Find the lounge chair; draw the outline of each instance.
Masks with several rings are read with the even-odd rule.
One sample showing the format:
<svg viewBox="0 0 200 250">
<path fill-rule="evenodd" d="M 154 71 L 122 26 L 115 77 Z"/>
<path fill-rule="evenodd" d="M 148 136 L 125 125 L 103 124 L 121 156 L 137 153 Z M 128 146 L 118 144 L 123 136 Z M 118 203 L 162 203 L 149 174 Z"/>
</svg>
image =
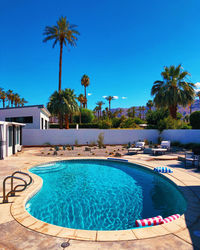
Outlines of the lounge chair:
<svg viewBox="0 0 200 250">
<path fill-rule="evenodd" d="M 166 148 L 169 152 L 170 148 L 170 141 L 162 141 L 160 146 L 162 147 L 160 148 Z"/>
<path fill-rule="evenodd" d="M 185 156 L 185 161 L 184 159 L 185 165 L 185 169 L 187 166 L 187 162 L 193 163 L 192 164 L 194 167 L 196 162 L 197 163 L 197 167 L 199 170 L 199 165 L 200 157 L 198 155 L 194 155 L 194 153 L 192 152 L 188 152 L 190 153 L 186 153 Z"/>
<path fill-rule="evenodd" d="M 144 150 L 145 146 L 145 142 L 136 142 L 135 147 L 131 148 L 132 147 L 128 148 L 128 153 L 132 152 L 136 153 L 140 151 Z"/>
</svg>

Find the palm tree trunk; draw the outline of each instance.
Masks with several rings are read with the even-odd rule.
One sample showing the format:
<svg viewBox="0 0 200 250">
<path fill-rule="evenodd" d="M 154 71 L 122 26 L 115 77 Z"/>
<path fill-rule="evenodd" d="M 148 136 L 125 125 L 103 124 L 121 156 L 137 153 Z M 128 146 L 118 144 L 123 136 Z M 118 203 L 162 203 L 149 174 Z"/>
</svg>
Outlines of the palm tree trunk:
<svg viewBox="0 0 200 250">
<path fill-rule="evenodd" d="M 81 110 L 79 113 L 79 122 L 81 125 Z"/>
<path fill-rule="evenodd" d="M 68 114 L 65 114 L 65 129 L 69 129 L 69 119 Z"/>
<path fill-rule="evenodd" d="M 61 82 L 62 68 L 62 55 L 63 47 L 63 43 L 61 40 L 60 45 L 60 52 L 59 67 L 59 93 L 61 90 Z"/>
<path fill-rule="evenodd" d="M 3 98 L 3 108 L 5 108 L 5 100 Z"/>
<path fill-rule="evenodd" d="M 173 105 L 175 106 L 170 106 L 169 108 L 170 114 L 173 119 L 176 119 L 177 117 L 177 105 Z"/>
<path fill-rule="evenodd" d="M 85 99 L 84 108 L 87 108 L 87 104 L 86 91 L 86 86 L 85 89 Z"/>
<path fill-rule="evenodd" d="M 109 99 L 109 112 L 111 108 L 111 101 Z"/>
<path fill-rule="evenodd" d="M 60 129 L 63 129 L 63 118 L 61 114 L 58 114 L 59 126 Z"/>
</svg>

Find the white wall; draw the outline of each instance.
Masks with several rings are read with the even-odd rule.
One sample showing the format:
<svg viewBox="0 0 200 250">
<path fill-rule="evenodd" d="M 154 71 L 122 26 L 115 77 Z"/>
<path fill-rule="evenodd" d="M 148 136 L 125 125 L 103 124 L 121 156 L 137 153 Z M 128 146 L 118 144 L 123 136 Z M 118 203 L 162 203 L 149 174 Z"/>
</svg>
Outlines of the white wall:
<svg viewBox="0 0 200 250">
<path fill-rule="evenodd" d="M 169 129 L 171 130 L 164 130 L 161 135 L 161 136 L 164 140 L 177 141 L 185 144 L 186 143 L 200 143 L 200 129 L 179 129 L 175 130 Z"/>
<path fill-rule="evenodd" d="M 40 129 L 44 129 L 45 129 L 45 121 L 47 121 L 48 122 L 48 126 L 49 126 L 49 119 L 41 110 L 40 115 Z M 42 117 L 43 119 L 43 128 L 42 127 Z"/>
<path fill-rule="evenodd" d="M 23 129 L 23 145 L 42 145 L 47 142 L 51 144 L 62 144 L 60 145 L 69 144 L 74 144 L 76 139 L 78 140 L 78 144 L 87 144 L 88 141 L 89 145 L 92 141 L 97 141 L 99 133 L 104 133 L 104 144 L 127 144 L 129 141 L 133 143 L 135 141 L 147 139 L 156 143 L 158 138 L 159 134 L 157 130 L 143 130 L 123 129 L 125 130 L 119 129 L 105 129 L 107 130 L 99 129 L 78 129 L 80 130 L 73 129 L 65 130 L 55 129 L 43 130 L 31 129 L 27 130 Z"/>
<path fill-rule="evenodd" d="M 107 130 L 99 129 L 78 129 L 80 130 L 72 129 L 67 130 L 53 129 L 45 130 L 31 129 L 27 130 L 23 129 L 23 145 L 42 145 L 45 143 L 49 143 L 55 145 L 74 144 L 76 139 L 78 140 L 78 144 L 87 144 L 88 141 L 89 145 L 92 141 L 97 141 L 99 133 L 104 133 L 104 144 L 126 144 L 130 141 L 132 143 L 135 141 L 147 139 L 148 141 L 152 141 L 157 144 L 158 137 L 161 136 L 163 140 L 178 141 L 182 143 L 188 143 L 192 142 L 196 143 L 200 143 L 200 130 L 164 130 L 161 135 L 157 130 L 151 130 L 147 129 L 143 130 L 125 129 L 105 129 Z"/>
</svg>

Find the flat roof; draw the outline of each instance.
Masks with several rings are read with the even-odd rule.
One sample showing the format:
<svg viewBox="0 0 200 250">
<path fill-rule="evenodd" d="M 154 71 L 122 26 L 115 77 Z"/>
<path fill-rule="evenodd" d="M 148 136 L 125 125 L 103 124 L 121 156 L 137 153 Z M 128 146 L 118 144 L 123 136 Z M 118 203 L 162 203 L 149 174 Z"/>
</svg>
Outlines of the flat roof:
<svg viewBox="0 0 200 250">
<path fill-rule="evenodd" d="M 29 106 L 17 107 L 12 107 L 0 108 L 0 111 L 3 110 L 19 109 L 30 108 L 35 107 L 41 109 L 49 116 L 51 116 L 51 115 L 47 108 L 43 105 L 27 105 Z"/>
<path fill-rule="evenodd" d="M 25 126 L 27 125 L 23 123 L 12 122 L 0 121 L 0 126 L 1 124 L 12 125 Z"/>
</svg>

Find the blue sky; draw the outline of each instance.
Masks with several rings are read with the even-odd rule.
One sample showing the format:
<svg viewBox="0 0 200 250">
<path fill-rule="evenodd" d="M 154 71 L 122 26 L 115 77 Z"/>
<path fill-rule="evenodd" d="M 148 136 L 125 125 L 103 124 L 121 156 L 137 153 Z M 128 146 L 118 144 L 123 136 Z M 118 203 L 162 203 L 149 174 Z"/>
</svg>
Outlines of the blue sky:
<svg viewBox="0 0 200 250">
<path fill-rule="evenodd" d="M 191 73 L 191 79 L 193 83 L 200 82 L 200 22 L 199 18 L 200 0 L 186 0 L 167 1 L 155 0 L 138 1 L 130 0 L 76 0 L 72 1 L 62 0 L 36 0 L 12 0 L 8 1 L 1 1 L 0 16 L 1 29 L 0 56 L 0 87 L 6 89 L 12 89 L 27 100 L 29 105 L 36 104 L 46 104 L 51 93 L 58 88 L 59 45 L 52 49 L 52 42 L 42 43 L 44 27 L 55 25 L 58 18 L 62 15 L 67 17 L 70 23 L 77 24 L 80 35 L 76 47 L 69 50 L 65 47 L 63 53 L 63 63 L 62 88 L 72 88 L 78 96 L 83 90 L 80 81 L 83 74 L 87 74 L 90 78 L 90 85 L 86 91 L 91 94 L 88 98 L 88 107 L 93 109 L 96 102 L 103 100 L 103 96 L 113 95 L 119 98 L 112 102 L 112 107 L 126 107 L 144 105 L 150 97 L 150 91 L 154 81 L 160 79 L 160 74 L 164 66 L 183 64 L 184 69 Z"/>
</svg>

